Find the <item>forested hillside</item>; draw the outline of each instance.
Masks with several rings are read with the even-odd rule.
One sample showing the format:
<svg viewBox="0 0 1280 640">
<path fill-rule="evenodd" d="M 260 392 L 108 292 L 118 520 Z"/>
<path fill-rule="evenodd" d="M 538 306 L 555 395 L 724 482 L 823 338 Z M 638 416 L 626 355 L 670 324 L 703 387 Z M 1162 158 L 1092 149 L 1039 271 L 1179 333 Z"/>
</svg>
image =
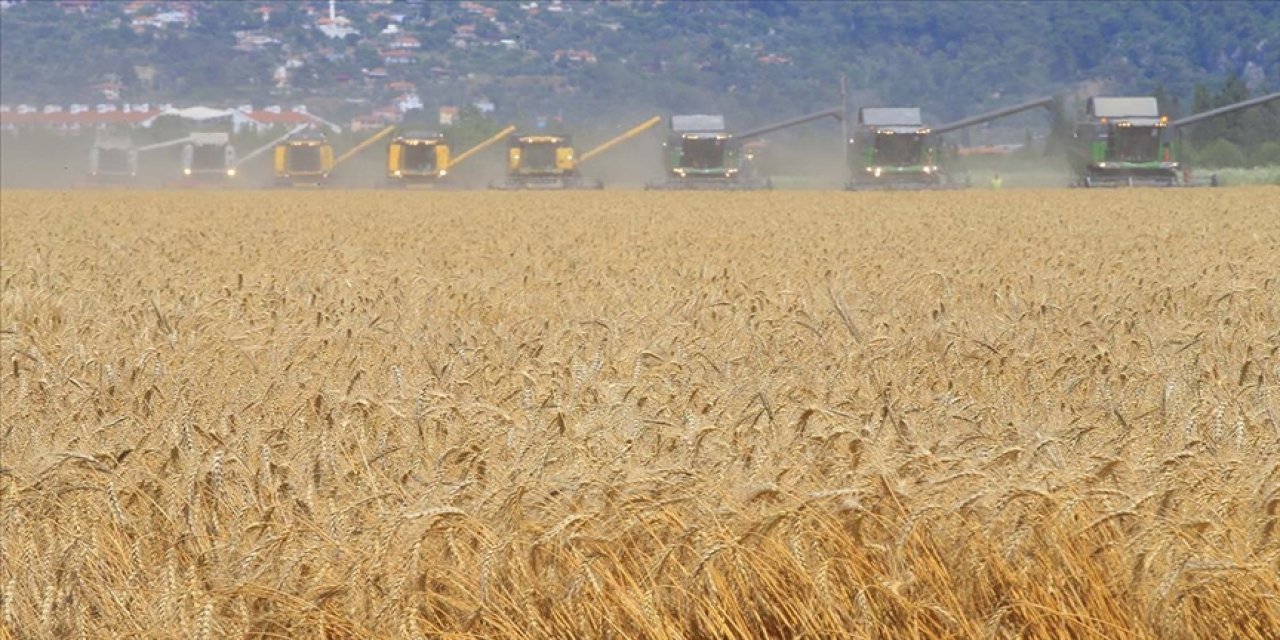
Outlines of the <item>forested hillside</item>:
<svg viewBox="0 0 1280 640">
<path fill-rule="evenodd" d="M 934 122 L 1041 95 L 1160 93 L 1173 117 L 1239 95 L 1254 95 L 1280 87 L 1280 2 L 647 2 L 502 2 L 338 1 L 336 23 L 329 20 L 328 2 L 103 2 L 74 0 L 59 2 L 6 2 L 0 32 L 0 89 L 5 103 L 99 101 L 103 81 L 118 83 L 121 100 L 160 102 L 276 103 L 307 102 L 339 120 L 393 99 L 410 85 L 428 114 L 440 106 L 490 102 L 503 120 L 561 119 L 582 123 L 622 120 L 646 112 L 717 111 L 744 125 L 836 104 L 840 76 L 847 76 L 854 104 L 919 104 Z"/>
</svg>

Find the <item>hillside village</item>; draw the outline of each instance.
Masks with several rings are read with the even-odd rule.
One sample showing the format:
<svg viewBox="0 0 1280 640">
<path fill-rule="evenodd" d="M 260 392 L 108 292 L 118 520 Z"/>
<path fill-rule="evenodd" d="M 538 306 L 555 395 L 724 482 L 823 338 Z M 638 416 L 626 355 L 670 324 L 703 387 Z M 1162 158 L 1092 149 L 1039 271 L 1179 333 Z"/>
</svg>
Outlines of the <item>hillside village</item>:
<svg viewBox="0 0 1280 640">
<path fill-rule="evenodd" d="M 124 3 L 95 0 L 57 0 L 52 7 L 33 7 L 34 3 L 0 1 L 7 20 L 32 9 L 57 10 L 69 23 L 125 33 L 124 40 L 164 48 L 165 42 L 190 40 L 212 21 L 229 34 L 223 56 L 252 72 L 244 80 L 259 107 L 235 107 L 244 114 L 305 113 L 308 102 L 318 102 L 345 115 L 342 125 L 357 131 L 398 123 L 407 113 L 427 110 L 440 125 L 450 125 L 460 112 L 494 113 L 505 105 L 485 90 L 495 75 L 474 71 L 476 59 L 497 58 L 522 68 L 518 75 L 504 74 L 502 84 L 552 95 L 572 96 L 577 90 L 575 72 L 600 63 L 603 56 L 591 43 L 573 39 L 573 32 L 615 34 L 624 28 L 615 13 L 658 8 L 664 3 L 617 0 L 599 4 L 561 1 L 428 3 L 420 1 L 360 0 L 269 1 L 258 3 L 223 3 L 188 0 L 134 0 Z M 148 56 L 137 56 L 64 91 L 77 99 L 69 103 L 8 102 L 8 95 L 28 92 L 7 90 L 3 128 L 35 126 L 69 130 L 106 123 L 143 122 L 171 105 L 150 105 L 146 99 L 182 93 L 182 85 L 194 82 Z M 761 66 L 787 65 L 790 59 L 751 44 Z M 667 62 L 659 58 L 638 65 L 648 73 L 661 73 Z M 518 114 L 545 120 L 556 114 Z M 214 104 L 240 96 L 214 97 Z"/>
<path fill-rule="evenodd" d="M 935 121 L 1050 93 L 1079 97 L 1099 91 L 1157 93 L 1173 115 L 1214 103 L 1219 86 L 1222 101 L 1280 85 L 1280 48 L 1265 37 L 1270 25 L 1280 25 L 1280 10 L 1267 3 L 1238 3 L 1203 16 L 1185 3 L 1089 7 L 1090 19 L 1081 21 L 1077 10 L 1049 4 L 1025 7 L 1023 21 L 1011 26 L 996 3 L 962 7 L 929 3 L 696 3 L 643 0 L 568 1 L 284 0 L 221 2 L 210 0 L 0 0 L 3 36 L 0 40 L 0 129 L 38 128 L 67 132 L 113 125 L 146 126 L 161 114 L 196 107 L 217 111 L 239 130 L 294 126 L 321 118 L 337 129 L 360 132 L 405 122 L 443 127 L 474 117 L 551 127 L 563 122 L 609 125 L 656 112 L 722 112 L 734 123 L 760 122 L 831 106 L 838 98 L 838 77 L 848 76 L 853 104 L 917 104 Z M 1213 40 L 1197 38 L 1190 24 L 1221 23 Z M 1125 35 L 1141 29 L 1146 44 L 1137 49 Z M 990 43 L 988 34 L 998 27 L 1003 39 Z M 1134 12 L 1149 14 L 1145 21 L 1131 20 Z"/>
</svg>

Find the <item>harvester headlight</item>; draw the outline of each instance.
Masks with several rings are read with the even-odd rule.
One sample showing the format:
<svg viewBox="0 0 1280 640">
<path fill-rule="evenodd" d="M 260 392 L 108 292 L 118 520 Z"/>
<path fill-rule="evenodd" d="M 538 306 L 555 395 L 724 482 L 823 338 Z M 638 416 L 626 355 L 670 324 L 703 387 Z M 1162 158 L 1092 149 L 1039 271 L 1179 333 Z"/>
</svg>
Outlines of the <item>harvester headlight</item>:
<svg viewBox="0 0 1280 640">
<path fill-rule="evenodd" d="M 193 175 L 192 174 L 192 170 L 189 168 L 184 168 L 183 170 L 183 174 L 187 176 Z"/>
<path fill-rule="evenodd" d="M 235 177 L 237 172 L 235 168 L 231 168 L 227 169 L 226 174 L 229 177 Z"/>
<path fill-rule="evenodd" d="M 929 175 L 933 173 L 933 167 L 931 166 L 924 166 L 923 168 L 923 172 L 927 175 Z"/>
<path fill-rule="evenodd" d="M 1108 166 L 1106 162 L 1101 162 L 1098 164 L 1099 168 L 1107 168 L 1107 166 Z"/>
<path fill-rule="evenodd" d="M 439 176 L 443 178 L 447 176 L 448 174 L 447 170 L 446 170 L 441 169 L 439 173 Z"/>
<path fill-rule="evenodd" d="M 736 174 L 740 170 L 737 168 L 727 168 L 726 171 L 726 175 L 730 175 L 731 176 Z"/>
<path fill-rule="evenodd" d="M 882 168 L 880 167 L 875 167 L 873 171 L 873 176 L 879 178 L 882 174 Z"/>
<path fill-rule="evenodd" d="M 398 178 L 403 176 L 403 171 L 399 170 L 395 170 L 392 174 L 393 176 Z"/>
<path fill-rule="evenodd" d="M 686 174 L 686 170 L 682 168 L 676 168 L 674 171 L 675 174 L 683 178 Z"/>
</svg>

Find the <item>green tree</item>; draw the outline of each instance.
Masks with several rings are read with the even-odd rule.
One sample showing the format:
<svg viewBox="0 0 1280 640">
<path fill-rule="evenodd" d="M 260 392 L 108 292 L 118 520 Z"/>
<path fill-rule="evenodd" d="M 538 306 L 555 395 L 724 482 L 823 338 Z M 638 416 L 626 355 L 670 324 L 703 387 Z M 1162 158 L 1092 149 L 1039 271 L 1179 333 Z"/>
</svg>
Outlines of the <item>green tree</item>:
<svg viewBox="0 0 1280 640">
<path fill-rule="evenodd" d="M 1238 146 L 1225 139 L 1218 139 L 1210 143 L 1201 150 L 1195 154 L 1199 164 L 1211 168 L 1243 167 L 1248 164 L 1245 155 Z"/>
<path fill-rule="evenodd" d="M 1280 167 L 1280 141 L 1268 141 L 1259 144 L 1252 154 L 1252 162 L 1253 166 L 1264 167 Z"/>
</svg>

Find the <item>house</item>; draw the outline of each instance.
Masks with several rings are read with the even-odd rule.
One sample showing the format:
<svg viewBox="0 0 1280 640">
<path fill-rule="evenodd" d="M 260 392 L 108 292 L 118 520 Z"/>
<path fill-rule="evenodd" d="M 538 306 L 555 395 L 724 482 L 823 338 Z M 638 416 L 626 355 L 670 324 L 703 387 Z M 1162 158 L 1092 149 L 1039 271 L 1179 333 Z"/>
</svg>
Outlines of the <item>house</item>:
<svg viewBox="0 0 1280 640">
<path fill-rule="evenodd" d="M 757 61 L 761 64 L 768 65 L 786 65 L 791 63 L 791 58 L 771 53 L 757 57 Z"/>
<path fill-rule="evenodd" d="M 92 9 L 94 3 L 90 0 L 59 0 L 58 5 L 64 13 L 68 15 L 73 13 L 86 14 Z"/>
<path fill-rule="evenodd" d="M 341 16 L 333 18 L 322 18 L 316 21 L 316 29 L 320 31 L 329 38 L 334 39 L 344 38 L 350 35 L 359 34 L 359 31 L 351 26 L 351 21 L 345 17 Z"/>
<path fill-rule="evenodd" d="M 399 113 L 404 113 L 408 111 L 423 108 L 423 104 L 418 96 L 414 93 L 408 93 L 397 97 L 393 103 Z"/>
<path fill-rule="evenodd" d="M 442 106 L 439 110 L 439 124 L 443 126 L 449 126 L 453 125 L 458 114 L 458 108 L 454 106 Z"/>
<path fill-rule="evenodd" d="M 111 79 L 92 86 L 92 90 L 102 95 L 103 99 L 111 102 L 118 101 L 124 86 L 122 83 L 117 80 Z"/>
<path fill-rule="evenodd" d="M 485 98 L 481 98 L 473 102 L 472 106 L 478 110 L 481 114 L 492 114 L 496 109 L 495 103 Z"/>
<path fill-rule="evenodd" d="M 350 131 L 356 132 L 379 130 L 387 125 L 379 116 L 369 114 L 357 116 L 350 121 L 349 126 Z"/>
<path fill-rule="evenodd" d="M 385 67 L 374 67 L 376 68 L 362 70 L 363 75 L 367 78 L 373 79 L 388 78 L 388 72 Z"/>
<path fill-rule="evenodd" d="M 586 50 L 555 50 L 552 55 L 552 62 L 559 62 L 563 60 L 574 63 L 593 64 L 597 64 L 597 58 L 595 54 Z"/>
<path fill-rule="evenodd" d="M 145 127 L 160 113 L 160 109 L 153 109 L 148 105 L 125 105 L 121 108 L 113 104 L 100 104 L 91 109 L 87 105 L 74 104 L 65 109 L 60 105 L 46 105 L 40 108 L 23 104 L 13 108 L 7 105 L 0 106 L 0 129 L 11 131 L 22 129 L 39 129 L 70 133 L 78 131 L 104 128 L 114 126 Z"/>
<path fill-rule="evenodd" d="M 260 32 L 248 31 L 238 31 L 233 33 L 237 40 L 237 44 L 233 48 L 237 50 L 247 52 L 260 51 L 269 46 L 281 44 L 280 40 L 276 38 Z"/>
<path fill-rule="evenodd" d="M 128 15 L 133 15 L 156 4 L 154 0 L 134 0 L 123 6 L 123 12 Z"/>
<path fill-rule="evenodd" d="M 380 57 L 382 57 L 384 64 L 389 65 L 411 64 L 417 61 L 415 55 L 410 51 L 399 49 L 393 49 L 389 50 L 381 50 L 378 52 Z"/>
<path fill-rule="evenodd" d="M 238 132 L 249 129 L 259 132 L 266 131 L 276 127 L 291 128 L 301 125 L 308 125 L 328 128 L 336 132 L 341 132 L 341 127 L 335 124 L 308 112 L 305 106 L 296 106 L 289 110 L 285 110 L 276 104 L 259 110 L 250 109 L 243 106 L 236 109 L 232 119 L 234 130 Z"/>
<path fill-rule="evenodd" d="M 395 49 L 421 49 L 422 45 L 420 40 L 418 38 L 408 35 L 400 35 L 392 40 L 389 45 L 390 48 Z"/>
<path fill-rule="evenodd" d="M 388 90 L 396 92 L 407 93 L 412 93 L 416 92 L 416 86 L 411 82 L 400 80 L 402 81 L 397 81 L 389 82 L 386 86 Z"/>
</svg>

